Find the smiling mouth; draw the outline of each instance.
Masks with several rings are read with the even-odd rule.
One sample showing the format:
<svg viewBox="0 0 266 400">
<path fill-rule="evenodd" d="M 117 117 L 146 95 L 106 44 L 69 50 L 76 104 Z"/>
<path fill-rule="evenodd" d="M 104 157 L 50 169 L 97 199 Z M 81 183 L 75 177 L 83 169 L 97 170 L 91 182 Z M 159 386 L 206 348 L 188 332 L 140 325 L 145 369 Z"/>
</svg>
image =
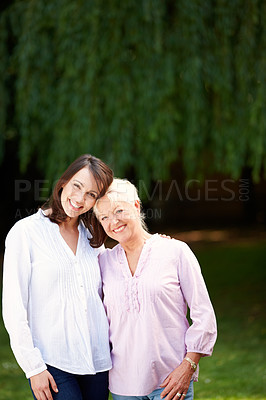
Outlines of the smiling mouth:
<svg viewBox="0 0 266 400">
<path fill-rule="evenodd" d="M 69 201 L 71 208 L 75 210 L 76 211 L 80 211 L 80 209 L 84 208 L 81 206 L 77 206 L 70 198 Z"/>
<path fill-rule="evenodd" d="M 127 225 L 123 225 L 115 229 L 113 229 L 114 234 L 115 233 L 118 233 L 124 230 L 126 226 Z"/>
</svg>

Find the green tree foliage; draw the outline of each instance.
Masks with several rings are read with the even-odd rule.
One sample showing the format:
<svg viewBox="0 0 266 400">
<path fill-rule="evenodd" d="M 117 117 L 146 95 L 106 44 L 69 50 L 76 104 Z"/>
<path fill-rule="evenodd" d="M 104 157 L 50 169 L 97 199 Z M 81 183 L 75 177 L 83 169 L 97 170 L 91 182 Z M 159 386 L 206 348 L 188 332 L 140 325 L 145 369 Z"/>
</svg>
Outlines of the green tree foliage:
<svg viewBox="0 0 266 400">
<path fill-rule="evenodd" d="M 148 181 L 167 178 L 171 163 L 177 160 L 181 161 L 188 176 L 217 170 L 238 178 L 244 166 L 250 166 L 256 179 L 266 163 L 265 78 L 265 30 L 266 4 L 263 0 L 125 0 L 17 0 L 0 15 L 0 121 L 2 158 L 5 141 L 16 135 L 19 141 L 19 157 L 24 171 L 35 154 L 39 167 L 46 172 L 46 178 L 54 179 L 77 155 L 89 152 L 102 158 L 114 168 L 115 174 L 123 176 L 130 170 L 138 178 Z"/>
</svg>

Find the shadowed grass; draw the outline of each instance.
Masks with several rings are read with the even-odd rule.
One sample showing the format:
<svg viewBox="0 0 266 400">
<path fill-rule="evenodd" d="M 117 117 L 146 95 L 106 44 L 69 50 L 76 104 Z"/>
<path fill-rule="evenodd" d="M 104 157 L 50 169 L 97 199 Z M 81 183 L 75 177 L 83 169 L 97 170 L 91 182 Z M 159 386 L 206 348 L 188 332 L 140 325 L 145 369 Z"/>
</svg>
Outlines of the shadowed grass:
<svg viewBox="0 0 266 400">
<path fill-rule="evenodd" d="M 265 298 L 266 264 L 266 246 L 262 244 L 258 245 L 244 245 L 211 247 L 197 250 L 196 252 L 201 264 L 203 273 L 205 277 L 216 312 L 218 323 L 218 337 L 213 356 L 201 360 L 200 379 L 195 385 L 195 397 L 205 399 L 266 399 L 266 305 Z"/>
<path fill-rule="evenodd" d="M 201 360 L 199 382 L 195 384 L 195 399 L 241 400 L 248 399 L 266 400 L 266 308 L 265 293 L 266 271 L 266 244 L 249 244 L 242 245 L 208 245 L 193 249 L 199 259 L 216 313 L 218 322 L 218 337 L 213 356 Z M 1 322 L 0 332 L 0 400 L 32 400 L 27 380 L 17 365 L 9 347 L 8 337 Z"/>
</svg>

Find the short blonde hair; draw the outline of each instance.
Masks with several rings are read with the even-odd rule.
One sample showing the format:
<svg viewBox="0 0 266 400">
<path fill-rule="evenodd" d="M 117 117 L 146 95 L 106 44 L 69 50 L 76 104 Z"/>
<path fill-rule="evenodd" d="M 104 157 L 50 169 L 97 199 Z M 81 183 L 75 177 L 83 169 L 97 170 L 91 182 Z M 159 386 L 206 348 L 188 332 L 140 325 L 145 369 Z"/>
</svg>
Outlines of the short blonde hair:
<svg viewBox="0 0 266 400">
<path fill-rule="evenodd" d="M 137 189 L 132 183 L 125 179 L 114 178 L 111 184 L 107 190 L 105 194 L 111 202 L 115 202 L 122 201 L 126 202 L 132 205 L 137 201 L 139 202 L 141 207 L 141 201 L 138 195 Z M 144 222 L 145 216 L 141 210 L 140 215 L 140 219 L 142 227 L 144 230 L 148 231 L 145 221 Z M 101 198 L 99 198 L 94 205 L 93 210 L 98 219 L 99 212 L 97 206 Z"/>
</svg>

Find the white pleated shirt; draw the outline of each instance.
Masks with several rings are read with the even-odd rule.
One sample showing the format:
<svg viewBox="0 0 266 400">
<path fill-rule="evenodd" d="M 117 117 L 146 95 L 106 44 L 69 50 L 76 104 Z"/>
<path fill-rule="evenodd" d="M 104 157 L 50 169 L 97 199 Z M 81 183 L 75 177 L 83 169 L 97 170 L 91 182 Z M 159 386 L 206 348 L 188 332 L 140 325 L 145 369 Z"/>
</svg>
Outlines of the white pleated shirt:
<svg viewBox="0 0 266 400">
<path fill-rule="evenodd" d="M 104 249 L 94 249 L 90 246 L 88 238 L 90 234 L 81 221 L 79 225 L 79 236 L 76 256 L 71 250 L 61 235 L 57 224 L 51 222 L 40 209 L 36 214 L 18 221 L 7 235 L 4 262 L 3 289 L 3 317 L 6 328 L 10 336 L 11 346 L 18 363 L 24 371 L 28 378 L 45 370 L 47 364 L 68 372 L 76 374 L 93 374 L 110 369 L 112 365 L 111 361 L 108 334 L 108 323 L 102 301 L 102 285 L 97 255 Z"/>
</svg>

